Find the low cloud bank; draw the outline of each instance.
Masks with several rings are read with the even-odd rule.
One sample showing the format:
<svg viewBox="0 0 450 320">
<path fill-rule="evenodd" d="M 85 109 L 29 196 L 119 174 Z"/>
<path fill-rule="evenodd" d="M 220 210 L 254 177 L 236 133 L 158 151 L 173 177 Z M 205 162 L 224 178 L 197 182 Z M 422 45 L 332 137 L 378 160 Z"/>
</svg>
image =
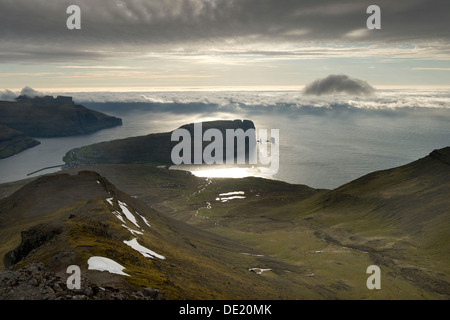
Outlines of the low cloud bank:
<svg viewBox="0 0 450 320">
<path fill-rule="evenodd" d="M 30 97 L 31 98 L 38 96 L 38 97 L 45 96 L 45 94 L 34 89 L 30 87 L 26 86 L 19 92 L 15 92 L 8 89 L 2 90 L 0 90 L 0 101 L 15 101 L 17 97 L 21 95 Z"/>
<path fill-rule="evenodd" d="M 16 96 L 17 98 L 17 93 L 14 92 L 10 90 L 6 89 L 1 91 L 0 92 L 0 101 L 15 101 Z"/>
<path fill-rule="evenodd" d="M 350 78 L 349 76 L 342 74 L 337 75 L 330 75 L 325 78 L 316 80 L 305 87 L 303 93 L 307 95 L 313 95 L 317 96 L 330 95 L 342 93 L 350 95 L 354 95 L 358 96 L 362 95 L 366 96 L 371 95 L 375 92 L 375 89 L 365 81 L 360 80 L 355 78 Z"/>
<path fill-rule="evenodd" d="M 20 95 L 27 96 L 31 98 L 38 96 L 38 97 L 46 95 L 44 93 L 37 91 L 34 89 L 30 87 L 26 86 L 21 90 Z"/>
<path fill-rule="evenodd" d="M 100 92 L 47 91 L 44 93 L 55 97 L 59 95 L 73 97 L 75 102 L 92 108 L 94 103 L 100 111 L 107 112 L 113 108 L 121 112 L 138 109 L 145 111 L 152 110 L 167 110 L 173 113 L 181 114 L 200 112 L 239 112 L 250 111 L 254 114 L 263 114 L 270 111 L 285 112 L 297 112 L 303 110 L 315 111 L 337 109 L 379 110 L 414 109 L 450 109 L 450 92 L 443 90 L 430 90 L 422 91 L 415 89 L 388 90 L 379 88 L 374 95 L 357 96 L 348 94 L 324 95 L 320 96 L 314 95 L 307 95 L 298 90 L 280 91 L 187 91 L 109 92 L 104 91 Z M 22 93 L 27 93 L 27 89 L 20 91 L 15 91 L 0 89 L 0 100 L 14 101 L 16 97 Z"/>
</svg>

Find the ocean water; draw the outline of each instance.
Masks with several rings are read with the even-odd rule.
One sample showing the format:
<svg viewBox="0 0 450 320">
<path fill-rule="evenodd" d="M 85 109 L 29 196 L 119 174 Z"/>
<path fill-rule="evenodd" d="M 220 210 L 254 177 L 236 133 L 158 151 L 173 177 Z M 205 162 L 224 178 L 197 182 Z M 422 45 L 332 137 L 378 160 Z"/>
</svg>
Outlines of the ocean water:
<svg viewBox="0 0 450 320">
<path fill-rule="evenodd" d="M 215 120 L 249 119 L 253 121 L 257 129 L 280 129 L 279 146 L 280 164 L 277 174 L 266 177 L 298 184 L 304 184 L 317 188 L 334 188 L 373 171 L 396 167 L 425 156 L 435 149 L 450 146 L 450 94 L 446 91 L 379 91 L 372 97 L 333 96 L 329 97 L 306 97 L 295 91 L 226 91 L 118 92 L 54 93 L 74 96 L 75 101 L 93 109 L 122 118 L 124 125 L 88 135 L 62 138 L 40 139 L 41 145 L 0 161 L 0 183 L 27 178 L 27 174 L 45 167 L 63 164 L 62 157 L 71 149 L 92 143 L 173 130 L 186 123 Z M 204 166 L 187 168 L 193 171 L 204 170 Z M 37 174 L 55 172 L 59 169 L 50 169 Z M 248 171 L 243 174 L 258 174 Z"/>
</svg>

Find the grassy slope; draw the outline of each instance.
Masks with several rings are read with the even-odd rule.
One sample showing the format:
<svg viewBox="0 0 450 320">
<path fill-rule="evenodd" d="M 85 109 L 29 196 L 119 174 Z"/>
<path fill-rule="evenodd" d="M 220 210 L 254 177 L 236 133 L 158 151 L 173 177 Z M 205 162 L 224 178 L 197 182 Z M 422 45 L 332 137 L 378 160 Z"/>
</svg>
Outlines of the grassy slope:
<svg viewBox="0 0 450 320">
<path fill-rule="evenodd" d="M 100 165 L 89 168 L 102 174 L 124 191 L 168 216 L 228 239 L 233 243 L 245 246 L 253 255 L 233 254 L 222 256 L 223 250 L 215 251 L 210 246 L 212 237 L 197 242 L 209 247 L 204 252 L 215 261 L 227 261 L 226 265 L 238 268 L 256 267 L 272 269 L 260 275 L 252 274 L 242 286 L 263 284 L 272 294 L 270 298 L 381 299 L 448 299 L 450 295 L 449 282 L 449 216 L 450 166 L 441 160 L 429 156 L 404 166 L 373 173 L 333 190 L 316 190 L 303 186 L 290 185 L 282 182 L 254 178 L 205 180 L 180 171 L 170 171 L 146 165 Z M 366 288 L 366 268 L 373 264 L 380 265 L 382 272 L 382 290 L 371 291 Z M 233 200 L 225 203 L 216 200 L 219 194 L 233 191 L 245 191 L 246 198 Z M 216 282 L 209 277 L 203 284 Z M 187 275 L 180 272 L 178 281 Z M 191 273 L 193 282 L 200 281 Z M 216 289 L 224 285 L 219 280 Z M 186 224 L 180 223 L 180 228 L 187 228 Z M 233 286 L 226 286 L 227 293 Z M 181 244 L 175 242 L 174 249 Z"/>
<path fill-rule="evenodd" d="M 450 173 L 448 165 L 434 158 L 426 157 L 413 163 L 397 168 L 372 173 L 334 190 L 319 190 L 256 178 L 238 179 L 213 179 L 211 183 L 204 179 L 149 167 L 139 166 L 99 166 L 94 168 L 109 177 L 122 188 L 165 213 L 185 222 L 245 244 L 261 254 L 285 261 L 300 268 L 301 273 L 322 296 L 348 298 L 449 298 L 449 257 L 449 209 Z M 383 290 L 371 291 L 366 288 L 366 268 L 373 264 L 380 265 L 383 273 Z M 247 198 L 234 200 L 224 203 L 215 200 L 219 194 L 232 191 L 245 191 Z M 161 182 L 170 182 L 173 188 L 163 188 Z M 300 287 L 297 292 L 301 296 Z"/>
<path fill-rule="evenodd" d="M 150 208 L 139 200 L 132 198 L 116 189 L 101 177 L 86 174 L 79 176 L 56 175 L 38 179 L 25 186 L 10 196 L 0 201 L 0 252 L 2 256 L 20 243 L 20 232 L 38 224 L 52 225 L 63 230 L 61 234 L 33 251 L 15 266 L 19 268 L 32 261 L 40 261 L 46 263 L 48 268 L 57 272 L 64 272 L 68 265 L 75 264 L 79 265 L 84 276 L 88 275 L 101 286 L 133 286 L 139 288 L 146 286 L 157 288 L 169 299 L 281 299 L 294 298 L 296 294 L 284 286 L 291 281 L 293 277 L 267 278 L 250 272 L 249 269 L 265 263 L 266 258 L 242 253 L 253 253 L 252 249 L 235 242 L 195 228 L 162 215 Z M 147 228 L 141 220 L 140 225 L 144 227 L 144 235 L 137 235 L 139 243 L 165 256 L 166 260 L 150 259 L 144 257 L 124 244 L 122 240 L 131 240 L 134 236 L 122 227 L 121 223 L 110 211 L 119 209 L 117 202 L 112 209 L 105 199 L 110 197 L 123 201 L 134 211 L 138 212 L 149 220 L 151 227 Z M 108 257 L 125 266 L 125 271 L 132 277 L 115 276 L 100 272 L 87 270 L 87 260 L 94 255 Z M 269 259 L 273 263 L 293 269 L 281 261 Z"/>
</svg>

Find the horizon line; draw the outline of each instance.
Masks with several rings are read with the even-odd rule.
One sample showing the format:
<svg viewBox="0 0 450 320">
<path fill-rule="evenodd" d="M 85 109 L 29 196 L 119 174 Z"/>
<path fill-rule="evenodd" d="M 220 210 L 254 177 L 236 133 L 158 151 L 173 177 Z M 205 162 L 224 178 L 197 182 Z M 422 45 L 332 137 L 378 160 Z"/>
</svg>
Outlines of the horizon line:
<svg viewBox="0 0 450 320">
<path fill-rule="evenodd" d="M 33 89 L 44 93 L 57 92 L 107 92 L 162 92 L 171 91 L 175 92 L 204 91 L 298 91 L 300 92 L 304 89 L 305 85 L 275 86 L 252 86 L 247 86 L 167 86 L 157 87 L 153 86 L 147 87 L 83 87 L 55 88 L 41 87 L 43 88 L 33 87 Z M 405 90 L 409 89 L 418 90 L 450 90 L 450 85 L 438 85 L 440 86 L 432 85 L 374 85 L 375 89 L 386 90 Z M 7 90 L 16 91 L 20 91 L 24 88 L 15 88 Z"/>
</svg>

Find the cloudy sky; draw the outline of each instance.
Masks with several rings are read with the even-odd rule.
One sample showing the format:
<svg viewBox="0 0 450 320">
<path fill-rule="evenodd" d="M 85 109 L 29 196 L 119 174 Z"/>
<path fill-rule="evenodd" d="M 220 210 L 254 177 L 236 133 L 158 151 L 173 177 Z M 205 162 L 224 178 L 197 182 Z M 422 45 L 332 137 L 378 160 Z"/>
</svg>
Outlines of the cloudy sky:
<svg viewBox="0 0 450 320">
<path fill-rule="evenodd" d="M 446 0 L 400 0 L 396 1 L 334 0 L 90 0 L 0 0 L 0 90 L 17 90 L 27 86 L 37 89 L 112 90 L 162 88 L 234 87 L 251 88 L 294 88 L 312 85 L 314 81 L 333 75 L 344 74 L 368 83 L 376 88 L 395 87 L 450 88 L 450 23 L 448 17 L 450 2 Z M 367 7 L 376 3 L 381 9 L 381 30 L 370 30 L 366 27 Z M 69 30 L 65 24 L 70 15 L 66 13 L 68 5 L 78 5 L 81 10 L 81 30 Z"/>
</svg>

